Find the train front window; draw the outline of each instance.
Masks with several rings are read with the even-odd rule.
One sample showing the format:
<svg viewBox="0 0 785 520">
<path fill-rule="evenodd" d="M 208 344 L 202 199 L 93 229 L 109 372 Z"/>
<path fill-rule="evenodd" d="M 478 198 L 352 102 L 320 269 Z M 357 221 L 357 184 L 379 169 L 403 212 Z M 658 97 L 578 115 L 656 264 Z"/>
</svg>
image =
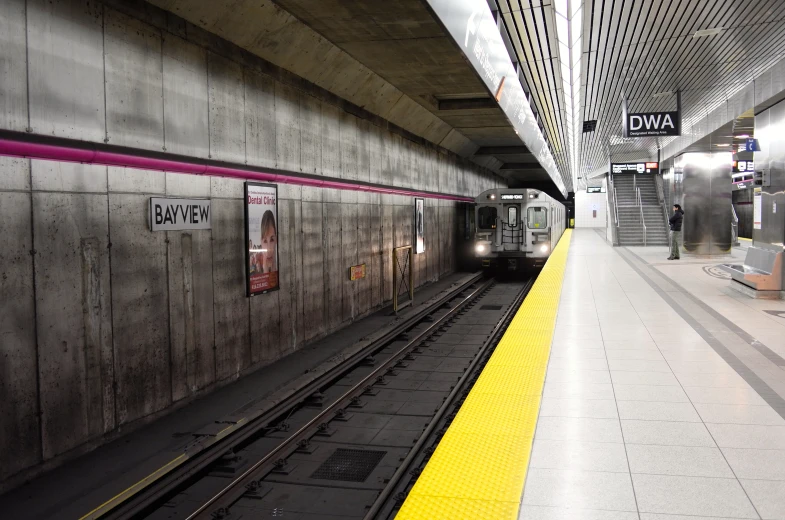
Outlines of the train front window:
<svg viewBox="0 0 785 520">
<path fill-rule="evenodd" d="M 529 207 L 527 211 L 527 220 L 529 228 L 543 228 L 547 227 L 547 208 L 543 207 Z"/>
<path fill-rule="evenodd" d="M 495 229 L 496 227 L 497 211 L 495 207 L 481 207 L 478 211 L 478 220 L 477 225 L 479 229 Z"/>
<path fill-rule="evenodd" d="M 512 227 L 516 227 L 518 218 L 517 215 L 517 207 L 513 206 L 509 206 L 511 207 L 508 207 L 508 226 Z"/>
</svg>

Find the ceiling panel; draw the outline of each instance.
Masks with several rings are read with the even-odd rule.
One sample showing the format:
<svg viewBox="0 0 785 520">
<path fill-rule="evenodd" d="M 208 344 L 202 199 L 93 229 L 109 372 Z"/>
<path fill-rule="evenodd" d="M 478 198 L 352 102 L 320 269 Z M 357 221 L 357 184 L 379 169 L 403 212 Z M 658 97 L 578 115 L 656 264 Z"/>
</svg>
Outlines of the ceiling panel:
<svg viewBox="0 0 785 520">
<path fill-rule="evenodd" d="M 571 189 L 571 180 L 565 150 L 566 138 L 564 126 L 563 101 L 561 94 L 562 79 L 558 59 L 558 49 L 551 4 L 532 0 L 497 0 L 503 23 L 501 29 L 506 31 L 513 45 L 517 60 L 520 64 L 525 87 L 532 95 L 532 105 L 543 126 L 543 133 L 551 145 L 555 161 L 559 170 L 563 172 L 568 189 Z"/>
<path fill-rule="evenodd" d="M 785 2 L 770 0 L 739 2 L 722 0 L 695 2 L 635 2 L 637 7 L 629 10 L 617 7 L 625 2 L 600 0 L 586 3 L 590 30 L 583 36 L 592 51 L 585 56 L 584 63 L 590 71 L 585 89 L 587 101 L 583 109 L 583 119 L 598 119 L 597 132 L 582 135 L 582 161 L 585 172 L 608 162 L 608 153 L 627 154 L 638 152 L 655 155 L 658 145 L 657 138 L 621 140 L 621 98 L 627 96 L 631 111 L 673 110 L 675 106 L 675 96 L 652 98 L 654 94 L 681 89 L 684 121 L 700 120 L 711 105 L 725 100 L 758 73 L 782 58 L 785 52 L 785 28 L 782 23 Z M 701 38 L 691 37 L 696 30 L 724 26 L 724 31 L 717 35 Z"/>
<path fill-rule="evenodd" d="M 581 174 L 607 164 L 610 153 L 623 155 L 638 154 L 656 156 L 657 149 L 674 138 L 621 139 L 621 101 L 626 96 L 631 111 L 675 110 L 675 96 L 652 96 L 681 89 L 684 123 L 699 121 L 712 109 L 732 96 L 751 80 L 785 56 L 785 0 L 585 0 L 583 4 L 584 22 L 581 68 L 581 120 L 598 120 L 596 131 L 581 135 Z M 521 0 L 495 0 L 522 67 L 523 76 L 556 154 L 560 170 L 567 171 L 566 157 L 557 153 L 566 143 L 561 73 L 559 69 L 555 30 L 548 29 L 555 19 L 551 4 Z M 723 27 L 719 34 L 698 38 L 692 37 L 696 30 Z"/>
</svg>

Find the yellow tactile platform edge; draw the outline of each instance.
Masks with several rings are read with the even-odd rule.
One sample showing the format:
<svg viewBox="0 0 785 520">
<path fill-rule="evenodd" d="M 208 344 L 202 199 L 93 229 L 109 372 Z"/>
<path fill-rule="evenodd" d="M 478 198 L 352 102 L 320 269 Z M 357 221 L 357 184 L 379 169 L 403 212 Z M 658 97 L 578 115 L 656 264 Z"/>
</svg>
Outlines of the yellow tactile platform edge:
<svg viewBox="0 0 785 520">
<path fill-rule="evenodd" d="M 517 518 L 537 420 L 572 231 L 566 230 L 471 391 L 397 515 L 396 520 L 504 520 Z"/>
</svg>

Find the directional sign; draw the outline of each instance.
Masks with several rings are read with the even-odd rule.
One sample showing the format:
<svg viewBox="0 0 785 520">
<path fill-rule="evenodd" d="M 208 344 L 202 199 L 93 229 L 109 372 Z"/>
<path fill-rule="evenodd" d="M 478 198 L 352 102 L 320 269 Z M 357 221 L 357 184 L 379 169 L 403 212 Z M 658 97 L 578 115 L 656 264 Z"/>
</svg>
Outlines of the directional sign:
<svg viewBox="0 0 785 520">
<path fill-rule="evenodd" d="M 611 172 L 615 174 L 622 173 L 650 173 L 655 174 L 659 173 L 658 162 L 638 162 L 636 163 L 611 163 Z"/>
</svg>

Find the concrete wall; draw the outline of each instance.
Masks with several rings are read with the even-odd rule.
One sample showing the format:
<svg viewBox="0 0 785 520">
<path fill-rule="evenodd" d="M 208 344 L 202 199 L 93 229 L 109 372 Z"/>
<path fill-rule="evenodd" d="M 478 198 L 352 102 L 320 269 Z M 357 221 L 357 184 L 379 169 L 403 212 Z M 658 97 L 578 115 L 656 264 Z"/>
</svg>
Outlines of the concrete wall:
<svg viewBox="0 0 785 520">
<path fill-rule="evenodd" d="M 277 359 L 379 307 L 392 297 L 391 248 L 411 243 L 413 200 L 408 197 L 280 185 L 279 192 L 281 291 L 249 299 L 245 297 L 242 182 L 228 179 L 0 157 L 0 416 L 0 481 L 102 441 L 123 426 L 135 423 Z M 440 150 L 413 141 L 331 103 L 307 83 L 273 70 L 227 43 L 220 45 L 175 17 L 140 19 L 88 0 L 6 0 L 0 6 L 0 129 L 86 140 L 417 189 L 471 195 L 501 185 L 499 178 Z M 454 268 L 455 203 L 430 199 L 426 200 L 427 252 L 416 256 L 417 285 L 436 279 Z M 146 218 L 149 196 L 212 198 L 213 223 L 211 231 L 150 233 Z M 364 262 L 368 267 L 368 278 L 350 283 L 348 266 Z"/>
<path fill-rule="evenodd" d="M 588 193 L 585 191 L 579 191 L 575 193 L 575 228 L 606 228 L 607 213 L 606 204 L 606 193 Z M 593 212 L 596 207 L 596 217 Z"/>
</svg>

